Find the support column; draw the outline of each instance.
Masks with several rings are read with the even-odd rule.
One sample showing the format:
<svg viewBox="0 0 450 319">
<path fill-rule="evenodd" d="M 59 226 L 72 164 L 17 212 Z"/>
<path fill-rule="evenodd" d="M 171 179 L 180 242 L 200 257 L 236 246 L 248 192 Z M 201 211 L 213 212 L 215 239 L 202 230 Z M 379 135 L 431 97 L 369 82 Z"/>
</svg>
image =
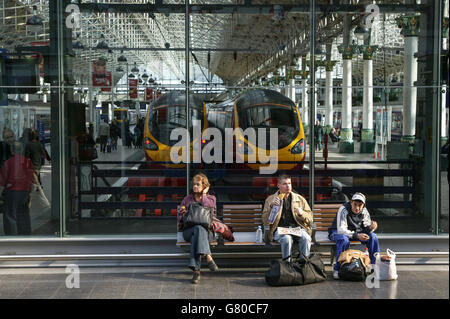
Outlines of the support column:
<svg viewBox="0 0 450 319">
<path fill-rule="evenodd" d="M 296 102 L 296 96 L 295 91 L 296 93 L 295 86 L 295 78 L 290 78 L 289 80 L 290 94 L 290 98 L 295 104 Z"/>
<path fill-rule="evenodd" d="M 273 77 L 272 82 L 274 86 L 274 90 L 278 92 L 281 92 L 280 85 L 279 87 L 280 82 L 280 78 L 279 71 L 277 70 L 275 70 L 273 74 Z"/>
<path fill-rule="evenodd" d="M 308 82 L 307 75 L 304 78 L 302 74 L 302 120 L 305 133 L 305 135 L 309 135 L 309 124 L 308 126 L 309 120 L 309 115 L 308 108 L 309 110 L 308 103 L 308 87 L 307 80 Z"/>
<path fill-rule="evenodd" d="M 351 59 L 343 59 L 343 74 L 342 97 L 342 106 L 341 117 L 342 121 L 341 132 L 341 140 L 339 144 L 339 153 L 354 153 L 354 146 L 352 126 L 352 63 Z"/>
<path fill-rule="evenodd" d="M 295 71 L 293 67 L 287 67 L 286 70 L 286 81 L 287 89 L 286 96 L 291 99 L 294 103 L 296 103 L 295 88 Z"/>
<path fill-rule="evenodd" d="M 441 91 L 442 95 L 441 106 L 441 146 L 445 145 L 447 141 L 447 134 L 450 134 L 446 125 L 447 122 L 446 107 L 447 96 L 449 89 L 447 81 L 448 77 L 447 78 L 441 77 L 442 81 L 441 85 L 442 85 Z M 448 51 L 449 47 L 449 0 L 444 1 L 443 12 L 442 36 L 443 40 L 442 47 L 442 51 Z"/>
<path fill-rule="evenodd" d="M 361 135 L 361 144 L 360 153 L 373 153 L 375 144 L 374 139 L 373 116 L 373 53 L 377 50 L 378 46 L 365 45 L 361 47 L 363 54 L 363 74 L 364 79 L 363 88 L 363 123 Z"/>
<path fill-rule="evenodd" d="M 339 153 L 354 153 L 354 146 L 352 126 L 352 58 L 354 54 L 359 52 L 358 46 L 351 44 L 351 38 L 350 34 L 351 30 L 351 15 L 346 15 L 344 18 L 344 42 L 338 47 L 339 51 L 342 55 L 343 73 L 342 96 L 342 110 L 341 115 L 342 123 L 339 146 Z"/>
<path fill-rule="evenodd" d="M 333 69 L 337 61 L 327 60 L 329 61 L 325 61 L 326 76 L 325 85 L 325 129 L 327 135 L 330 132 L 332 127 L 334 127 L 333 122 Z"/>
<path fill-rule="evenodd" d="M 417 59 L 413 56 L 418 50 L 419 18 L 419 16 L 403 16 L 397 19 L 397 24 L 402 29 L 401 33 L 405 36 L 405 53 L 404 66 L 403 89 L 403 124 L 402 141 L 414 144 L 416 129 L 416 116 L 417 94 L 417 87 L 415 87 L 415 83 L 417 80 Z"/>
<path fill-rule="evenodd" d="M 309 71 L 306 70 L 306 56 L 302 56 L 302 70 L 300 73 L 302 80 L 302 101 L 301 105 L 302 109 L 302 122 L 304 130 L 305 136 L 309 135 L 309 115 L 308 108 L 309 110 L 308 104 L 309 106 L 308 91 L 308 85 L 307 80 L 308 82 Z"/>
</svg>

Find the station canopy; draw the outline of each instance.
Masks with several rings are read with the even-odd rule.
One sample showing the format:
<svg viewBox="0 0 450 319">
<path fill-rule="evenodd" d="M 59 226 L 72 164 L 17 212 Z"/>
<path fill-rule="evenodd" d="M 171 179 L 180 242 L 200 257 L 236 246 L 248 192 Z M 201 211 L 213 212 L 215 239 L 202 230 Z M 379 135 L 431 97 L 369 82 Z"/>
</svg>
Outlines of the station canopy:
<svg viewBox="0 0 450 319">
<path fill-rule="evenodd" d="M 260 0 L 191 0 L 189 8 L 190 16 L 189 24 L 191 79 L 199 83 L 221 83 L 228 86 L 244 86 L 261 84 L 261 79 L 270 77 L 278 70 L 286 66 L 301 69 L 301 57 L 310 54 L 310 0 L 280 0 L 276 1 Z M 70 1 L 79 11 L 79 23 L 66 19 L 72 33 L 74 76 L 78 81 L 86 83 L 92 61 L 102 58 L 107 60 L 107 68 L 113 72 L 113 82 L 124 81 L 133 68 L 138 67 L 141 77 L 144 73 L 156 83 L 185 83 L 185 53 L 186 39 L 185 2 L 181 0 L 127 0 L 121 1 L 99 0 Z M 49 15 L 49 1 L 3 0 L 0 12 L 0 48 L 12 51 L 19 46 L 28 46 L 50 41 Z M 395 19 L 408 12 L 413 13 L 413 6 L 402 5 L 403 1 L 377 1 L 381 11 L 372 24 L 371 44 L 379 47 L 373 58 L 374 78 L 386 79 L 386 74 L 399 77 L 403 70 L 404 41 Z M 337 61 L 337 70 L 343 59 L 337 48 L 344 42 L 343 32 L 344 16 L 351 15 L 351 43 L 362 45 L 365 41 L 355 37 L 353 31 L 361 22 L 367 1 L 334 1 L 316 0 L 316 25 L 315 42 L 318 60 L 325 60 L 326 45 L 331 43 L 331 55 L 327 58 Z M 354 80 L 362 83 L 363 59 L 361 52 L 352 59 Z M 126 63 L 117 61 L 125 57 Z"/>
</svg>

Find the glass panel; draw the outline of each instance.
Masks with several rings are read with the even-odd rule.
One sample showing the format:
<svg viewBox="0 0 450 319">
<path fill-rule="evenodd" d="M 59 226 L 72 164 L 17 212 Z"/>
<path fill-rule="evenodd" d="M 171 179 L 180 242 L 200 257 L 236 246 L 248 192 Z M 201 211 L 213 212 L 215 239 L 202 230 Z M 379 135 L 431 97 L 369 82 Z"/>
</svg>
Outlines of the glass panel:
<svg viewBox="0 0 450 319">
<path fill-rule="evenodd" d="M 440 127 L 441 145 L 440 159 L 441 161 L 440 183 L 441 189 L 439 217 L 439 231 L 445 233 L 449 233 L 449 227 L 448 223 L 449 217 L 449 185 L 450 181 L 449 166 L 450 168 L 449 162 L 450 158 L 449 153 L 450 148 L 449 145 L 450 142 L 449 137 L 449 106 L 450 102 L 449 87 L 449 72 L 443 71 L 441 78 L 441 82 L 442 86 L 441 91 L 441 123 Z M 448 24 L 443 23 L 442 38 L 442 49 L 441 70 L 449 70 L 449 40 L 448 35 L 449 1 L 443 1 L 443 21 Z"/>
<path fill-rule="evenodd" d="M 77 142 L 78 156 L 73 162 L 71 180 L 77 189 L 71 216 L 67 220 L 67 235 L 89 234 L 94 235 L 176 233 L 176 208 L 179 201 L 186 193 L 186 173 L 184 164 L 174 165 L 171 160 L 170 149 L 180 141 L 171 138 L 172 131 L 186 127 L 185 77 L 184 70 L 185 25 L 183 15 L 178 12 L 171 15 L 160 13 L 150 13 L 136 1 L 127 1 L 132 13 L 114 3 L 105 3 L 112 10 L 107 12 L 88 6 L 78 5 L 81 28 L 70 29 L 77 67 L 73 71 L 75 99 L 84 105 L 83 119 L 69 119 L 73 123 L 77 122 L 82 128 L 75 137 Z M 198 108 L 192 107 L 191 112 L 195 118 L 202 116 L 202 103 L 198 102 Z"/>
<path fill-rule="evenodd" d="M 54 134 L 57 129 L 51 127 L 52 110 L 49 91 L 49 56 L 45 56 L 43 48 L 48 46 L 49 37 L 45 30 L 49 25 L 48 8 L 38 4 L 34 8 L 23 2 L 15 3 L 6 2 L 0 10 L 1 21 L 0 28 L 8 31 L 8 37 L 2 36 L 0 42 L 0 202 L 1 217 L 3 221 L 0 230 L 0 236 L 54 236 L 59 230 L 59 210 L 52 209 L 52 177 L 54 166 L 51 159 L 59 158 L 57 154 L 52 154 L 51 143 L 57 141 Z M 18 45 L 26 45 L 32 48 L 24 51 L 15 50 Z M 42 17 L 36 20 L 29 20 L 34 17 Z"/>
<path fill-rule="evenodd" d="M 129 1 L 124 5 L 109 1 L 82 1 L 41 1 L 35 6 L 29 1 L 18 1 L 13 8 L 8 2 L 0 10 L 0 24 L 13 32 L 6 37 L 0 37 L 0 128 L 8 128 L 0 138 L 5 148 L 10 134 L 20 141 L 34 168 L 39 168 L 44 193 L 53 209 L 44 209 L 36 194 L 29 204 L 31 229 L 26 235 L 73 235 L 174 233 L 177 206 L 192 189 L 192 177 L 200 171 L 207 175 L 220 212 L 224 205 L 251 205 L 257 211 L 267 197 L 277 191 L 277 177 L 284 173 L 291 175 L 293 189 L 307 199 L 311 205 L 347 202 L 357 190 L 366 194 L 368 209 L 379 224 L 378 233 L 429 233 L 448 232 L 448 210 L 446 172 L 437 167 L 438 139 L 444 146 L 448 129 L 448 112 L 448 94 L 437 98 L 438 55 L 448 49 L 448 1 L 444 2 L 444 20 L 433 15 L 439 12 L 438 2 L 427 0 L 392 6 L 389 1 L 366 4 L 344 1 L 324 6 L 322 1 L 264 1 L 192 0 L 187 21 L 184 7 L 176 1 L 164 1 L 164 7 L 149 13 L 148 6 L 161 2 Z M 436 201 L 440 174 L 441 203 Z M 442 25 L 442 40 L 434 41 Z M 249 233 L 256 230 L 256 224 L 247 227 Z M 311 36 L 311 20 L 315 25 L 315 33 Z"/>
<path fill-rule="evenodd" d="M 356 192 L 363 192 L 367 199 L 367 206 L 373 219 L 378 221 L 378 233 L 424 233 L 436 231 L 432 209 L 432 195 L 429 189 L 433 183 L 431 169 L 434 160 L 430 153 L 426 153 L 432 128 L 438 123 L 432 123 L 433 116 L 428 104 L 433 102 L 433 87 L 428 85 L 436 74 L 431 73 L 421 78 L 416 75 L 433 64 L 433 58 L 426 60 L 416 58 L 427 52 L 437 52 L 437 48 L 419 32 L 418 22 L 428 20 L 428 25 L 423 22 L 419 25 L 423 32 L 437 32 L 431 22 L 433 18 L 415 6 L 412 11 L 404 7 L 386 8 L 377 3 L 364 6 L 362 11 L 353 13 L 330 12 L 328 17 L 320 14 L 322 9 L 318 7 L 317 29 L 314 56 L 306 56 L 306 66 L 314 59 L 316 67 L 317 105 L 311 106 L 316 113 L 312 118 L 323 127 L 315 126 L 315 203 L 346 202 Z M 340 31 L 325 41 L 320 40 L 334 31 L 333 26 L 326 26 L 330 16 L 335 17 L 335 22 L 339 21 Z M 324 139 L 320 140 L 321 130 L 325 131 Z M 425 6 L 434 6 L 431 2 L 426 2 Z M 312 74 L 311 68 L 305 68 Z"/>
</svg>

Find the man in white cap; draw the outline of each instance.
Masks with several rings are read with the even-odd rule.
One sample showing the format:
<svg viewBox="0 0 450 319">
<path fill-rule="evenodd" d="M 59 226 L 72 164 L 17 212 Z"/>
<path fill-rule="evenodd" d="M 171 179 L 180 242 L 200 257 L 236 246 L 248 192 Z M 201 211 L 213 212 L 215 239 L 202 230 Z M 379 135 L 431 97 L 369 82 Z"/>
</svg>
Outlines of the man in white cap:
<svg viewBox="0 0 450 319">
<path fill-rule="evenodd" d="M 341 253 L 349 248 L 351 240 L 358 240 L 362 243 L 365 244 L 368 249 L 372 265 L 376 264 L 374 254 L 379 251 L 379 245 L 377 236 L 374 232 L 377 228 L 377 223 L 371 220 L 370 215 L 366 207 L 366 197 L 361 193 L 358 192 L 353 195 L 351 200 L 340 207 L 336 216 L 331 226 L 328 230 L 329 235 L 329 239 L 336 242 L 336 261 L 338 260 Z M 333 279 L 339 279 L 339 264 L 337 261 L 334 266 Z"/>
</svg>

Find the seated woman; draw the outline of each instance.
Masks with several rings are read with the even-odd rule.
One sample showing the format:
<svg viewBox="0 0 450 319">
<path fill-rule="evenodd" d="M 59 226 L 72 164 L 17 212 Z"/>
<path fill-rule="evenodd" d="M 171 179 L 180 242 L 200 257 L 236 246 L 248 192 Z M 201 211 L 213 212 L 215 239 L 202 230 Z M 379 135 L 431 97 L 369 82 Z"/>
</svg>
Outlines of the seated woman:
<svg viewBox="0 0 450 319">
<path fill-rule="evenodd" d="M 215 196 L 207 194 L 210 186 L 208 179 L 205 175 L 200 173 L 195 175 L 193 178 L 193 193 L 185 197 L 181 202 L 177 218 L 180 232 L 182 229 L 184 239 L 191 243 L 191 247 L 189 263 L 188 267 L 194 271 L 192 283 L 197 284 L 200 278 L 201 258 L 205 254 L 208 266 L 211 271 L 216 271 L 218 268 L 211 255 L 209 241 L 212 240 L 212 233 L 201 226 L 197 225 L 185 229 L 182 223 L 184 214 L 187 212 L 191 203 L 197 202 L 205 207 L 212 207 L 214 217 L 216 213 L 216 200 Z"/>
</svg>

